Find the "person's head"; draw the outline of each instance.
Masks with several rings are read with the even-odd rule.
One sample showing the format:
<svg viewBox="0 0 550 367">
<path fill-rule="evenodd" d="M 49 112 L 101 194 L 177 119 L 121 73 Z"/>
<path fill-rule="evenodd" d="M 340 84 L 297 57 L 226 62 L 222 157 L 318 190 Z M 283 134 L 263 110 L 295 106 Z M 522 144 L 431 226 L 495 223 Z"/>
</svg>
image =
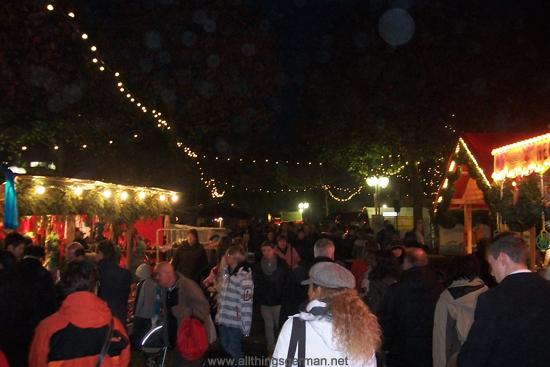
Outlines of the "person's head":
<svg viewBox="0 0 550 367">
<path fill-rule="evenodd" d="M 4 249 L 5 249 L 13 253 L 16 258 L 19 258 L 22 254 L 25 243 L 25 237 L 19 233 L 15 232 L 11 232 L 6 235 L 4 242 Z"/>
<path fill-rule="evenodd" d="M 9 269 L 15 266 L 17 260 L 15 256 L 11 251 L 5 250 L 0 250 L 0 270 L 3 269 Z"/>
<path fill-rule="evenodd" d="M 136 277 L 140 279 L 141 280 L 145 279 L 149 279 L 151 276 L 150 269 L 149 265 L 144 263 L 144 264 L 139 265 L 135 272 Z"/>
<path fill-rule="evenodd" d="M 301 240 L 303 240 L 305 237 L 305 233 L 303 229 L 299 229 L 297 232 L 297 238 Z"/>
<path fill-rule="evenodd" d="M 374 253 L 374 264 L 372 269 L 369 273 L 368 278 L 369 280 L 380 279 L 391 277 L 397 278 L 400 274 L 401 270 L 397 259 L 390 250 L 385 249 L 383 250 L 379 250 Z"/>
<path fill-rule="evenodd" d="M 480 276 L 480 264 L 478 258 L 472 254 L 463 255 L 457 256 L 453 259 L 449 268 L 449 273 L 452 281 L 459 280 L 472 280 Z"/>
<path fill-rule="evenodd" d="M 417 248 L 411 248 L 406 251 L 403 266 L 404 270 L 407 270 L 413 267 L 419 267 L 428 265 L 428 257 L 426 253 L 423 249 Z"/>
<path fill-rule="evenodd" d="M 404 252 L 404 247 L 400 244 L 402 243 L 393 243 L 390 248 L 390 249 L 393 254 L 395 258 L 401 258 Z"/>
<path fill-rule="evenodd" d="M 331 314 L 332 332 L 332 339 L 337 347 L 341 351 L 352 360 L 367 360 L 371 358 L 373 351 L 379 347 L 381 331 L 375 315 L 371 313 L 363 301 L 359 298 L 355 289 L 356 281 L 352 273 L 344 267 L 332 262 L 322 262 L 314 265 L 310 270 L 308 279 L 301 284 L 309 284 L 308 296 L 310 301 L 317 300 L 326 304 L 326 311 Z"/>
<path fill-rule="evenodd" d="M 305 224 L 302 226 L 304 233 L 305 237 L 306 236 L 310 234 L 311 232 L 311 228 L 309 224 Z"/>
<path fill-rule="evenodd" d="M 114 245 L 112 242 L 107 240 L 102 240 L 104 241 L 99 242 L 96 249 L 98 260 L 105 259 L 106 259 L 110 260 L 115 258 L 116 252 Z"/>
<path fill-rule="evenodd" d="M 177 279 L 175 271 L 172 265 L 169 262 L 163 261 L 157 264 L 155 268 L 155 275 L 156 273 L 155 279 L 159 285 L 159 286 L 167 288 L 171 287 L 175 284 Z"/>
<path fill-rule="evenodd" d="M 232 240 L 232 245 L 237 245 L 243 248 L 243 250 L 245 246 L 244 242 L 244 238 L 242 237 L 234 237 Z"/>
<path fill-rule="evenodd" d="M 43 263 L 45 260 L 45 249 L 43 246 L 37 245 L 31 245 L 26 247 L 25 247 L 23 251 L 23 256 L 26 257 L 31 257 L 35 258 L 39 260 Z"/>
<path fill-rule="evenodd" d="M 388 226 L 392 225 L 391 221 L 389 220 L 384 220 L 383 225 L 384 228 L 388 228 Z"/>
<path fill-rule="evenodd" d="M 224 256 L 227 251 L 227 250 L 232 244 L 231 238 L 227 236 L 223 236 L 219 239 L 217 251 L 218 251 L 218 261 L 219 263 Z"/>
<path fill-rule="evenodd" d="M 273 231 L 269 231 L 266 233 L 266 237 L 267 241 L 269 241 L 273 242 L 275 239 L 275 233 Z"/>
<path fill-rule="evenodd" d="M 266 241 L 262 243 L 261 248 L 262 256 L 268 260 L 270 260 L 275 256 L 275 247 L 274 243 Z"/>
<path fill-rule="evenodd" d="M 85 251 L 83 247 L 80 243 L 76 242 L 72 242 L 67 248 L 66 253 L 66 257 L 68 262 L 79 261 L 81 261 L 85 259 Z"/>
<path fill-rule="evenodd" d="M 228 249 L 225 255 L 225 259 L 226 263 L 229 267 L 232 270 L 245 260 L 246 256 L 246 252 L 238 245 L 233 245 L 228 248 Z"/>
<path fill-rule="evenodd" d="M 320 257 L 326 257 L 330 258 L 334 261 L 334 256 L 335 248 L 334 244 L 330 239 L 326 238 L 322 238 L 318 240 L 317 240 L 314 246 L 314 256 L 315 258 Z"/>
<path fill-rule="evenodd" d="M 220 240 L 220 236 L 221 235 L 215 234 L 209 238 L 210 244 L 210 245 L 214 247 L 217 246 Z"/>
<path fill-rule="evenodd" d="M 287 241 L 287 237 L 284 235 L 281 235 L 277 236 L 277 243 L 278 247 L 282 250 L 285 250 L 288 244 Z"/>
<path fill-rule="evenodd" d="M 424 227 L 424 223 L 422 219 L 418 219 L 416 222 L 415 229 L 421 232 L 422 232 Z"/>
<path fill-rule="evenodd" d="M 355 278 L 351 272 L 342 266 L 332 262 L 321 262 L 312 266 L 309 272 L 309 278 L 300 283 L 304 285 L 309 285 L 308 296 L 310 301 L 315 299 L 322 300 L 325 296 L 344 289 L 345 288 L 354 289 L 356 285 L 356 281 Z"/>
<path fill-rule="evenodd" d="M 100 275 L 97 269 L 89 262 L 82 261 L 80 262 L 72 262 L 67 264 L 61 271 L 60 284 L 64 295 L 67 296 L 76 292 L 84 291 L 96 293 L 100 279 Z"/>
<path fill-rule="evenodd" d="M 190 246 L 192 246 L 198 243 L 198 237 L 199 239 L 198 233 L 196 229 L 192 229 L 187 232 L 187 241 Z"/>
<path fill-rule="evenodd" d="M 523 238 L 513 232 L 503 232 L 496 236 L 489 245 L 487 251 L 487 258 L 492 270 L 492 274 L 499 283 L 509 274 L 517 270 L 526 269 L 526 264 L 527 248 Z"/>
<path fill-rule="evenodd" d="M 365 264 L 369 264 L 370 260 L 372 256 L 376 251 L 380 250 L 380 246 L 376 241 L 373 236 L 367 236 L 367 238 L 362 251 L 361 254 L 360 258 Z"/>
</svg>

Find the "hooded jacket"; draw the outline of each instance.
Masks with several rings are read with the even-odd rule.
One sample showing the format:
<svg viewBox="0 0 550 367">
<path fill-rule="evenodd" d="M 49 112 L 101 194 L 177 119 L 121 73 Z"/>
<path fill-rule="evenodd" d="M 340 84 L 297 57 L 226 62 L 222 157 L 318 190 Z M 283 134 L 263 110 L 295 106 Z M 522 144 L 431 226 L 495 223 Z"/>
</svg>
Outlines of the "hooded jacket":
<svg viewBox="0 0 550 367">
<path fill-rule="evenodd" d="M 251 268 L 246 263 L 242 263 L 235 268 L 231 273 L 227 265 L 224 269 L 220 287 L 218 291 L 219 296 L 218 301 L 218 311 L 215 318 L 216 324 L 241 329 L 244 335 L 249 335 L 251 328 L 253 305 L 253 297 L 254 287 Z"/>
<path fill-rule="evenodd" d="M 386 362 L 387 367 L 431 367 L 433 362 L 432 352 L 433 325 L 435 308 L 440 295 L 444 288 L 437 281 L 436 275 L 425 266 L 414 266 L 403 273 L 402 280 L 390 285 L 384 297 L 378 319 L 384 336 L 383 350 L 388 351 Z"/>
<path fill-rule="evenodd" d="M 140 283 L 138 283 L 139 291 L 139 299 L 135 299 L 135 310 L 134 315 L 143 318 L 152 318 L 155 316 L 156 288 L 156 283 L 151 279 L 150 268 L 146 265 L 142 266 L 140 265 L 136 271 L 136 276 L 140 279 Z M 135 294 L 138 294 L 137 290 Z"/>
<path fill-rule="evenodd" d="M 441 294 L 436 306 L 434 319 L 433 342 L 433 355 L 434 367 L 445 367 L 451 355 L 457 352 L 466 340 L 471 326 L 474 320 L 474 315 L 478 296 L 489 289 L 480 278 L 476 278 L 471 281 L 467 279 L 463 280 L 456 280 Z"/>
<path fill-rule="evenodd" d="M 333 329 L 331 319 L 325 315 L 313 315 L 310 311 L 315 307 L 326 308 L 326 303 L 316 300 L 308 304 L 306 308 L 307 312 L 303 312 L 288 319 L 285 323 L 280 333 L 272 358 L 271 367 L 278 367 L 285 366 L 285 361 L 287 357 L 291 337 L 294 318 L 299 318 L 306 321 L 305 355 L 306 361 L 305 366 L 318 365 L 339 365 L 351 367 L 376 367 L 376 359 L 373 350 L 373 356 L 367 361 L 350 361 L 347 357 L 334 343 L 333 338 Z M 298 353 L 298 349 L 294 357 L 297 363 Z"/>
<path fill-rule="evenodd" d="M 70 294 L 64 301 L 59 311 L 43 320 L 36 328 L 30 351 L 29 365 L 33 367 L 58 366 L 77 367 L 95 367 L 103 346 L 113 316 L 107 304 L 91 292 L 82 291 Z M 115 316 L 114 321 L 114 329 L 108 352 L 101 367 L 128 366 L 130 358 L 130 346 L 128 337 L 122 323 Z"/>
</svg>

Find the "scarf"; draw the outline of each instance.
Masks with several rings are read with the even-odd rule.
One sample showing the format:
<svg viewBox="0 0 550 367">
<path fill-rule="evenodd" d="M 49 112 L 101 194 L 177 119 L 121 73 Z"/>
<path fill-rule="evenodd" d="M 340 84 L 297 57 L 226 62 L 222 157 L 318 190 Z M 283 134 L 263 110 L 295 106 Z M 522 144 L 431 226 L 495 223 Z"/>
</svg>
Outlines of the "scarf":
<svg viewBox="0 0 550 367">
<path fill-rule="evenodd" d="M 276 270 L 277 266 L 277 255 L 274 255 L 269 261 L 266 257 L 262 257 L 261 262 L 261 268 L 264 274 L 268 275 L 272 275 L 275 270 Z"/>
</svg>

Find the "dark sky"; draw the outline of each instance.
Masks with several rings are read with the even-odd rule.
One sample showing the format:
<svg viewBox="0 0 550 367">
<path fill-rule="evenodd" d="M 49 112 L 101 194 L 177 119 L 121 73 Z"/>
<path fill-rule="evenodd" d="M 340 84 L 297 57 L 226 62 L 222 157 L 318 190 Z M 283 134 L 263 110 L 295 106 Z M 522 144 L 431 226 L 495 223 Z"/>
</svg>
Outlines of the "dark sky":
<svg viewBox="0 0 550 367">
<path fill-rule="evenodd" d="M 1 106 L 4 118 L 14 111 L 23 115 L 29 106 L 49 112 L 50 126 L 63 118 L 73 122 L 77 115 L 90 121 L 89 134 L 77 139 L 96 139 L 101 133 L 127 145 L 111 156 L 86 156 L 87 166 L 112 167 L 111 160 L 121 159 L 134 170 L 132 159 L 142 162 L 139 168 L 148 181 L 163 185 L 154 169 L 161 166 L 152 158 L 157 158 L 176 171 L 172 180 L 193 176 L 186 188 L 196 187 L 196 168 L 172 159 L 166 145 L 182 140 L 210 156 L 238 158 L 242 156 L 315 158 L 318 153 L 307 149 L 302 135 L 318 118 L 330 119 L 341 110 L 352 115 L 367 105 L 374 111 L 392 111 L 398 117 L 427 102 L 442 116 L 454 114 L 453 124 L 460 130 L 502 131 L 527 128 L 544 133 L 550 119 L 550 51 L 549 0 L 442 1 L 438 0 L 363 0 L 191 1 L 169 0 L 115 0 L 59 1 L 60 9 L 75 10 L 75 20 L 43 10 L 47 2 L 40 0 L 11 1 L 10 11 L 20 11 L 3 24 L 21 26 L 21 31 L 2 30 L 3 36 L 18 44 L 17 37 L 27 37 L 29 49 L 1 46 L 2 94 L 15 96 Z M 173 132 L 160 132 L 153 117 L 146 118 L 115 90 L 113 76 L 95 76 L 96 66 L 91 64 L 90 44 L 98 45 L 99 56 L 113 70 L 120 71 L 126 87 L 149 106 L 157 106 L 174 126 Z M 74 29 L 90 34 L 90 40 L 83 42 Z M 112 177 L 127 177 L 129 172 L 119 168 Z M 275 172 L 262 174 L 266 181 L 275 182 Z M 83 168 L 75 172 L 85 177 L 92 170 Z M 336 124 L 319 133 L 333 134 Z M 258 183 L 265 185 L 257 174 L 248 172 Z M 345 125 L 353 135 L 358 126 Z M 98 146 L 97 151 L 108 152 L 109 146 Z M 243 179 L 236 173 L 231 179 L 240 183 Z M 213 175 L 221 171 L 218 166 L 212 166 Z"/>
</svg>

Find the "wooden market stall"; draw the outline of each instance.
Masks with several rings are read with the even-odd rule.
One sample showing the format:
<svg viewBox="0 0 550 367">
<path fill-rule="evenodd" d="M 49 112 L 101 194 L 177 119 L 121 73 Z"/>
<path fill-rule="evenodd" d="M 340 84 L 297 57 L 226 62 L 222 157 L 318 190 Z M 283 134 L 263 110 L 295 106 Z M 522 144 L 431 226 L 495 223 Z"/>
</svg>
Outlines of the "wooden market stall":
<svg viewBox="0 0 550 367">
<path fill-rule="evenodd" d="M 58 243 L 71 242 L 75 239 L 75 228 L 80 228 L 92 241 L 105 238 L 121 243 L 115 236 L 115 229 L 119 228 L 119 233 L 131 228 L 130 233 L 137 233 L 154 241 L 156 229 L 169 225 L 169 220 L 164 217 L 172 213 L 172 203 L 178 199 L 177 192 L 156 188 L 121 185 L 98 181 L 67 178 L 21 175 L 15 177 L 15 187 L 18 213 L 20 218 L 18 232 L 28 235 L 37 243 L 45 245 L 48 238 L 55 238 Z M 126 242 L 127 256 L 130 261 L 135 236 L 122 236 Z M 0 220 L 4 217 L 5 190 L 0 190 Z M 159 245 L 151 241 L 150 246 Z"/>
<path fill-rule="evenodd" d="M 438 190 L 434 204 L 435 223 L 451 227 L 456 224 L 457 214 L 463 212 L 464 231 L 463 236 L 463 242 L 457 251 L 471 253 L 474 241 L 474 217 L 477 212 L 487 212 L 491 209 L 486 201 L 486 197 L 492 185 L 493 159 L 490 152 L 499 146 L 511 143 L 529 135 L 525 134 L 490 133 L 463 133 L 459 138 L 447 163 L 447 168 Z"/>
<path fill-rule="evenodd" d="M 547 172 L 550 167 L 550 134 L 544 134 L 496 148 L 492 152 L 494 159 L 494 171 L 492 175 L 493 179 L 500 184 L 502 198 L 507 194 L 512 196 L 511 200 L 512 204 L 507 207 L 515 209 L 506 216 L 501 215 L 498 225 L 500 230 L 506 230 L 506 220 L 514 215 L 529 229 L 529 254 L 531 271 L 536 269 L 536 250 L 537 246 L 542 250 L 547 250 L 550 242 L 546 229 L 548 214 L 548 177 Z M 541 224 L 541 232 L 537 237 L 535 225 Z"/>
</svg>

